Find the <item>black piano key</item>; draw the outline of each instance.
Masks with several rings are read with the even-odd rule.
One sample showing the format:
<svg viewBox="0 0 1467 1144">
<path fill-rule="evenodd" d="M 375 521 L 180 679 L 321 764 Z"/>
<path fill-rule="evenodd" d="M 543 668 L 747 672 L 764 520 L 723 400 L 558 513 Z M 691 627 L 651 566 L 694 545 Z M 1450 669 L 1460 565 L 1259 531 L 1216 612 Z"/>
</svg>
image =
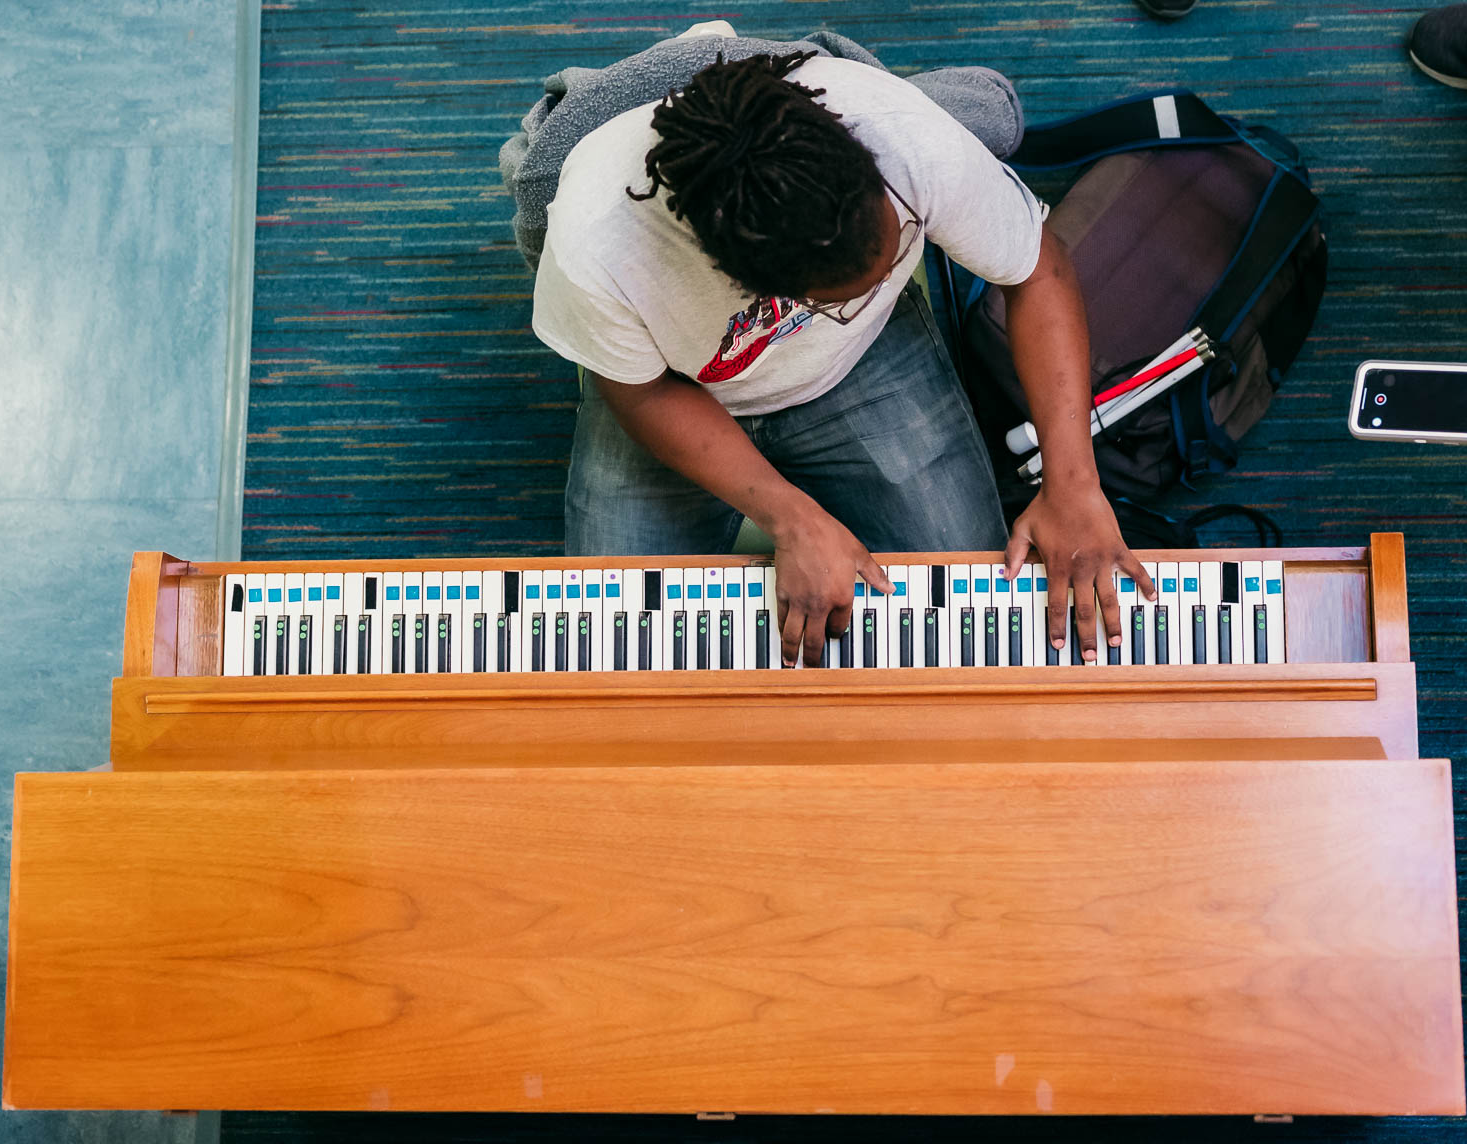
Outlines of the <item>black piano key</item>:
<svg viewBox="0 0 1467 1144">
<path fill-rule="evenodd" d="M 516 571 L 505 571 L 504 576 L 504 592 L 505 612 L 511 614 L 517 613 L 520 609 L 520 573 Z"/>
<path fill-rule="evenodd" d="M 863 663 L 864 667 L 876 667 L 878 642 L 876 625 L 877 621 L 877 612 L 873 609 L 864 609 L 862 619 Z"/>
<path fill-rule="evenodd" d="M 720 668 L 727 670 L 734 669 L 734 642 L 735 638 L 734 623 L 734 613 L 730 610 L 723 610 L 720 615 Z"/>
<path fill-rule="evenodd" d="M 998 629 L 1000 610 L 996 607 L 984 607 L 984 666 L 1000 666 Z"/>
<path fill-rule="evenodd" d="M 1232 605 L 1225 603 L 1218 606 L 1218 657 L 1219 663 L 1232 663 Z"/>
<path fill-rule="evenodd" d="M 711 619 L 709 611 L 705 609 L 697 612 L 696 649 L 696 664 L 698 669 L 706 670 L 711 668 Z"/>
<path fill-rule="evenodd" d="M 1144 665 L 1146 661 L 1145 638 L 1145 608 L 1141 605 L 1133 605 L 1130 617 L 1131 645 L 1131 664 L 1136 665 Z"/>
<path fill-rule="evenodd" d="M 371 615 L 363 615 L 358 618 L 357 629 L 357 658 L 359 674 L 367 674 L 371 672 L 371 651 L 372 619 Z"/>
<path fill-rule="evenodd" d="M 652 645 L 651 612 L 644 610 L 639 613 L 639 630 L 638 661 L 640 670 L 650 670 L 652 665 Z"/>
<path fill-rule="evenodd" d="M 452 669 L 451 657 L 452 653 L 452 642 L 451 615 L 446 613 L 438 615 L 436 639 L 437 667 L 438 673 L 450 673 Z"/>
<path fill-rule="evenodd" d="M 243 585 L 237 584 L 233 588 L 231 595 L 230 611 L 233 613 L 242 613 L 244 609 L 245 597 L 245 591 Z"/>
<path fill-rule="evenodd" d="M 672 670 L 685 670 L 687 666 L 686 625 L 686 611 L 680 610 L 673 613 L 672 655 L 673 657 Z"/>
<path fill-rule="evenodd" d="M 1072 665 L 1083 665 L 1085 661 L 1081 647 L 1075 609 L 1072 605 L 1069 609 L 1070 651 L 1070 661 Z"/>
<path fill-rule="evenodd" d="M 1237 604 L 1241 602 L 1240 591 L 1240 565 L 1236 562 L 1224 562 L 1222 566 L 1222 581 L 1221 602 L 1227 604 Z"/>
<path fill-rule="evenodd" d="M 1254 639 L 1255 663 L 1262 664 L 1268 663 L 1268 643 L 1267 610 L 1266 605 L 1256 604 L 1254 608 L 1254 622 L 1253 629 Z"/>
<path fill-rule="evenodd" d="M 496 624 L 496 667 L 499 672 L 508 672 L 511 667 L 513 649 L 512 644 L 512 630 L 507 612 L 502 612 L 497 615 Z"/>
<path fill-rule="evenodd" d="M 1023 635 L 1025 620 L 1023 608 L 1017 607 L 1010 607 L 1008 636 L 1009 642 L 1009 665 L 1014 666 L 1023 665 Z"/>
<path fill-rule="evenodd" d="M 566 613 L 560 612 L 555 615 L 554 648 L 554 670 L 560 672 L 569 671 L 569 642 L 568 617 Z"/>
<path fill-rule="evenodd" d="M 770 621 L 770 613 L 768 609 L 758 609 L 756 613 L 755 668 L 770 668 L 768 632 Z"/>
<path fill-rule="evenodd" d="M 429 645 L 426 616 L 420 613 L 415 615 L 413 637 L 415 671 L 420 674 L 426 674 L 429 669 Z"/>
<path fill-rule="evenodd" d="M 1122 650 L 1120 646 L 1111 646 L 1107 644 L 1106 655 L 1107 653 L 1107 664 L 1112 666 L 1121 664 L 1122 656 Z"/>
<path fill-rule="evenodd" d="M 947 568 L 943 565 L 931 565 L 930 570 L 930 601 L 933 607 L 941 608 L 946 606 Z"/>
<path fill-rule="evenodd" d="M 333 647 L 332 668 L 333 674 L 344 674 L 347 670 L 347 616 L 338 614 L 334 619 L 333 630 Z"/>
<path fill-rule="evenodd" d="M 578 616 L 577 643 L 577 660 L 578 670 L 583 671 L 593 670 L 592 655 L 592 617 L 590 612 L 581 612 Z"/>
<path fill-rule="evenodd" d="M 532 613 L 531 620 L 530 671 L 543 672 L 545 668 L 545 617 L 543 613 Z"/>
<path fill-rule="evenodd" d="M 655 611 L 662 609 L 662 575 L 660 571 L 648 570 L 644 572 L 644 604 L 647 609 Z"/>
<path fill-rule="evenodd" d="M 850 668 L 854 666 L 854 635 L 852 626 L 848 626 L 839 639 L 839 666 L 843 668 Z"/>
<path fill-rule="evenodd" d="M 1155 664 L 1160 665 L 1169 664 L 1169 614 L 1167 605 L 1158 604 L 1155 608 Z"/>
<path fill-rule="evenodd" d="M 313 641 L 313 617 L 309 615 L 302 615 L 298 623 L 298 634 L 297 647 L 299 670 L 299 674 L 310 674 L 312 665 Z"/>
<path fill-rule="evenodd" d="M 283 675 L 288 673 L 288 620 L 286 616 L 277 617 L 275 630 L 276 652 L 276 675 Z"/>
<path fill-rule="evenodd" d="M 959 666 L 976 666 L 975 644 L 976 639 L 974 630 L 975 612 L 972 607 L 966 607 L 960 610 L 959 623 Z"/>
<path fill-rule="evenodd" d="M 259 676 L 265 675 L 267 666 L 266 621 L 265 616 L 256 616 L 253 623 L 253 629 L 251 634 L 252 646 L 252 674 Z"/>
<path fill-rule="evenodd" d="M 1193 645 L 1193 653 L 1192 660 L 1193 664 L 1206 664 L 1207 650 L 1206 609 L 1205 605 L 1197 604 L 1192 607 Z"/>
<path fill-rule="evenodd" d="M 937 608 L 928 606 L 925 610 L 924 623 L 924 665 L 930 667 L 939 666 L 939 637 L 938 624 L 939 614 Z"/>
<path fill-rule="evenodd" d="M 486 629 L 487 617 L 485 613 L 475 613 L 472 622 L 472 672 L 481 673 L 486 672 L 488 660 L 487 649 L 487 633 Z"/>
<path fill-rule="evenodd" d="M 396 673 L 404 673 L 406 669 L 406 649 L 404 627 L 405 617 L 401 613 L 393 616 L 391 627 L 391 672 Z"/>
<path fill-rule="evenodd" d="M 626 672 L 626 612 L 619 612 L 612 616 L 612 672 Z"/>
<path fill-rule="evenodd" d="M 1060 649 L 1054 646 L 1046 630 L 1046 666 L 1053 666 L 1058 665 L 1060 661 L 1059 655 Z"/>
<path fill-rule="evenodd" d="M 913 621 L 913 609 L 904 607 L 900 612 L 899 657 L 899 667 L 912 667 L 914 657 L 912 625 Z"/>
<path fill-rule="evenodd" d="M 369 611 L 374 611 L 378 605 L 378 577 L 369 576 L 364 579 L 364 608 Z"/>
</svg>

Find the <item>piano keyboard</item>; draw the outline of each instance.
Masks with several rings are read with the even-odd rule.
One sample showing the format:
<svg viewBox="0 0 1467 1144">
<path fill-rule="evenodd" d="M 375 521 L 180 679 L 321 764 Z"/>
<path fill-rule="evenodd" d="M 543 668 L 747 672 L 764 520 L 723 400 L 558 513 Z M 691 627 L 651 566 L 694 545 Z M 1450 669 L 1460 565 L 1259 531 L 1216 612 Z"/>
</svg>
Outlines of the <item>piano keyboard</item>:
<svg viewBox="0 0 1467 1144">
<path fill-rule="evenodd" d="M 773 567 L 766 566 L 563 570 L 345 573 L 255 573 L 225 576 L 224 675 L 398 674 L 761 669 L 782 667 Z M 1066 645 L 1056 650 L 1047 636 L 1048 583 L 1043 565 L 1025 565 L 1011 583 L 1000 565 L 920 564 L 885 566 L 896 592 L 886 597 L 857 582 L 851 625 L 840 639 L 828 641 L 822 667 L 847 668 L 1045 666 L 1083 664 L 1071 592 Z M 1088 666 L 1284 663 L 1283 565 L 1278 561 L 1144 563 L 1159 592 L 1155 603 L 1145 600 L 1130 577 L 1115 577 L 1123 634 L 1121 647 L 1108 647 L 1096 605 L 1097 659 Z"/>
</svg>

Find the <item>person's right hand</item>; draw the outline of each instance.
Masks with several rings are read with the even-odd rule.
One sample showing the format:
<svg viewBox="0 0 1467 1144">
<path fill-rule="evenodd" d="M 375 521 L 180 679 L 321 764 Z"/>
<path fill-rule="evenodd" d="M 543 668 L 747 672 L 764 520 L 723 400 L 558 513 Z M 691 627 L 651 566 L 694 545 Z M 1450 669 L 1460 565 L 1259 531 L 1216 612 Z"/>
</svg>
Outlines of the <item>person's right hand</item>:
<svg viewBox="0 0 1467 1144">
<path fill-rule="evenodd" d="M 818 507 L 812 507 L 774 529 L 777 602 L 784 665 L 791 668 L 798 660 L 803 645 L 805 666 L 820 667 L 827 638 L 838 638 L 851 623 L 855 583 L 858 577 L 886 596 L 893 593 L 894 587 L 867 550 L 846 527 Z"/>
</svg>

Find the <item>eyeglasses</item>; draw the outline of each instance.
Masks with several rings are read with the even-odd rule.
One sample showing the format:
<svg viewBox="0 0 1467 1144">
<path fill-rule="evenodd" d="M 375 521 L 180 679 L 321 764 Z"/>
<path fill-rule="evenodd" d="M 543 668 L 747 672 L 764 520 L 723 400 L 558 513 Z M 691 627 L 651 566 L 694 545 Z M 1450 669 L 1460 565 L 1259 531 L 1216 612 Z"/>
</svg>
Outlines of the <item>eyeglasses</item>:
<svg viewBox="0 0 1467 1144">
<path fill-rule="evenodd" d="M 839 324 L 848 324 L 857 318 L 872 302 L 910 252 L 922 231 L 922 221 L 906 201 L 884 178 L 883 185 L 911 217 L 904 221 L 898 236 L 898 252 L 891 266 L 879 282 L 861 299 L 851 299 L 836 303 L 799 299 L 799 304 L 809 311 L 829 318 Z"/>
</svg>

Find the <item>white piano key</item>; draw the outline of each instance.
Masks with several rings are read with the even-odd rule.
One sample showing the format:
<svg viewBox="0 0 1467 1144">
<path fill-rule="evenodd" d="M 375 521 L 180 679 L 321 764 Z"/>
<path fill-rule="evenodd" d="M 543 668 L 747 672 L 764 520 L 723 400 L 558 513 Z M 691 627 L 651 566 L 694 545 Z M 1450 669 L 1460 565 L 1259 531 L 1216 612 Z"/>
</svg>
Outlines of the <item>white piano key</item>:
<svg viewBox="0 0 1467 1144">
<path fill-rule="evenodd" d="M 224 581 L 224 633 L 221 674 L 225 676 L 240 676 L 246 673 L 245 636 L 245 620 L 246 592 L 244 575 L 227 575 Z"/>
<path fill-rule="evenodd" d="M 1096 634 L 1096 657 L 1089 663 L 1095 666 L 1105 667 L 1110 666 L 1110 657 L 1109 634 L 1105 627 L 1104 614 L 1098 591 L 1094 602 L 1094 626 Z M 1113 596 L 1118 595 L 1119 585 L 1119 575 L 1113 570 L 1111 574 L 1111 591 Z M 1124 663 L 1123 659 L 1117 661 Z M 1118 653 L 1122 649 L 1116 649 Z"/>
<path fill-rule="evenodd" d="M 723 597 L 719 611 L 720 637 L 724 611 L 731 614 L 732 656 L 732 666 L 734 670 L 743 670 L 745 665 L 745 633 L 743 589 L 744 568 L 736 566 L 721 569 Z"/>
<path fill-rule="evenodd" d="M 603 569 L 587 569 L 582 572 L 582 600 L 581 613 L 589 617 L 591 636 L 589 670 L 602 671 L 603 644 L 610 646 L 611 634 L 606 618 L 606 612 L 603 607 L 602 586 Z"/>
<path fill-rule="evenodd" d="M 1235 598 L 1232 602 L 1230 624 L 1231 637 L 1230 662 L 1234 664 L 1245 664 L 1244 648 L 1248 631 L 1243 604 L 1242 564 L 1231 561 L 1236 587 Z M 1225 590 L 1229 577 L 1229 564 L 1225 563 L 1223 567 L 1223 578 Z M 1219 650 L 1220 660 L 1222 650 L 1220 645 Z"/>
<path fill-rule="evenodd" d="M 288 665 L 282 666 L 279 659 L 280 637 L 283 624 L 288 628 L 288 617 L 285 593 L 285 573 L 267 573 L 265 578 L 266 624 L 266 674 L 274 676 L 288 673 Z"/>
<path fill-rule="evenodd" d="M 774 565 L 770 564 L 762 567 L 762 584 L 758 587 L 762 595 L 757 598 L 762 600 L 761 610 L 767 613 L 763 639 L 767 648 L 769 667 L 774 670 L 782 669 L 782 637 L 779 625 L 778 588 Z"/>
<path fill-rule="evenodd" d="M 380 655 L 380 671 L 384 674 L 392 674 L 396 671 L 393 654 L 393 630 L 397 627 L 403 650 L 403 673 L 411 670 L 411 650 L 409 646 L 410 621 L 408 606 L 404 595 L 403 572 L 387 572 L 382 575 L 380 596 L 381 600 L 380 638 L 377 642 Z"/>
<path fill-rule="evenodd" d="M 360 573 L 345 573 L 342 578 L 341 610 L 346 617 L 346 670 L 348 674 L 360 674 L 359 652 L 360 648 L 359 626 L 363 618 L 363 596 L 365 575 Z M 368 656 L 368 666 L 370 669 L 370 650 Z"/>
<path fill-rule="evenodd" d="M 545 603 L 543 570 L 521 570 L 520 575 L 520 600 L 514 628 L 514 650 L 515 670 L 528 673 L 533 670 L 532 652 L 536 621 L 535 617 L 539 617 L 542 665 L 549 660 L 542 655 L 545 648 Z"/>
<path fill-rule="evenodd" d="M 1183 662 L 1180 632 L 1183 622 L 1180 615 L 1181 609 L 1180 583 L 1178 565 L 1173 562 L 1159 562 L 1158 567 L 1158 605 L 1166 607 L 1166 641 L 1168 652 L 1168 664 L 1175 666 Z"/>
<path fill-rule="evenodd" d="M 1007 637 L 1011 620 L 1010 611 L 1017 601 L 1022 605 L 1017 576 L 1012 582 L 1007 578 L 1004 564 L 988 564 L 986 585 L 987 599 L 985 606 L 994 608 L 999 629 L 1003 636 L 999 643 L 997 666 L 1020 666 L 1011 662 L 1011 649 Z M 1032 629 L 1028 636 L 1031 647 L 1035 637 Z M 1034 622 L 1031 609 L 1029 620 L 1032 628 Z M 1028 594 L 1032 597 L 1032 577 Z"/>
<path fill-rule="evenodd" d="M 1059 650 L 1060 664 L 1074 666 L 1083 661 L 1077 637 L 1076 625 L 1077 623 L 1075 607 L 1076 602 L 1073 588 L 1069 588 L 1067 595 L 1067 605 L 1065 613 L 1064 644 Z M 1051 600 L 1054 596 L 1053 588 L 1051 589 Z"/>
<path fill-rule="evenodd" d="M 950 664 L 954 666 L 964 666 L 963 647 L 965 609 L 971 617 L 969 636 L 973 650 L 972 663 L 967 666 L 977 666 L 982 664 L 982 613 L 974 608 L 973 600 L 972 565 L 964 563 L 957 563 L 949 566 L 948 593 L 948 640 L 950 651 Z"/>
<path fill-rule="evenodd" d="M 1194 606 L 1202 602 L 1200 587 L 1200 567 L 1199 562 L 1179 562 L 1178 570 L 1179 580 L 1179 605 L 1183 622 L 1178 626 L 1181 648 L 1181 663 L 1192 664 L 1199 661 L 1205 662 L 1206 654 L 1205 645 L 1198 649 L 1194 648 L 1193 636 L 1194 628 Z"/>
<path fill-rule="evenodd" d="M 685 613 L 682 626 L 683 663 L 690 663 L 691 657 L 687 652 L 688 638 L 687 601 L 684 595 L 684 570 L 680 567 L 669 567 L 662 570 L 662 607 L 661 612 L 662 670 L 674 670 L 678 660 L 675 650 L 678 628 L 677 617 L 679 612 Z"/>
<path fill-rule="evenodd" d="M 1263 561 L 1264 599 L 1267 612 L 1269 664 L 1286 663 L 1286 627 L 1283 566 L 1281 561 Z"/>
<path fill-rule="evenodd" d="M 287 572 L 285 576 L 285 613 L 287 617 L 287 641 L 288 665 L 285 673 L 293 675 L 304 674 L 299 654 L 299 644 L 298 635 L 301 617 L 305 612 L 304 574 Z M 309 669 L 309 661 L 304 666 Z"/>
<path fill-rule="evenodd" d="M 464 575 L 463 571 L 445 571 L 442 575 L 443 600 L 439 615 L 447 617 L 449 641 L 447 671 L 456 674 L 464 672 L 464 649 L 469 633 L 463 621 L 463 597 Z"/>
<path fill-rule="evenodd" d="M 911 665 L 921 664 L 921 651 L 916 631 L 909 580 L 909 566 L 893 564 L 886 567 L 887 575 L 893 586 L 893 592 L 888 600 L 888 644 L 887 665 L 894 668 L 904 666 L 902 651 L 904 637 L 911 649 Z"/>
<path fill-rule="evenodd" d="M 266 585 L 266 573 L 250 573 L 245 575 L 245 618 L 243 664 L 243 675 L 266 674 L 268 658 L 264 657 L 257 663 L 256 646 L 263 650 L 269 643 L 269 624 L 267 620 Z"/>
<path fill-rule="evenodd" d="M 925 564 L 907 565 L 906 577 L 908 600 L 906 607 L 910 607 L 912 615 L 913 664 L 917 667 L 937 666 L 935 659 L 929 665 L 927 649 L 928 610 L 931 605 L 930 588 L 930 566 Z"/>
<path fill-rule="evenodd" d="M 1255 649 L 1257 625 L 1256 620 L 1256 607 L 1264 605 L 1263 566 L 1261 561 L 1247 561 L 1242 563 L 1241 576 L 1242 585 L 1244 646 L 1241 662 L 1252 665 L 1257 662 Z"/>
<path fill-rule="evenodd" d="M 475 673 L 475 625 L 477 616 L 479 626 L 478 635 L 484 650 L 483 666 L 488 672 L 494 669 L 494 622 L 485 605 L 483 584 L 485 573 L 477 570 L 465 570 L 457 574 L 459 590 L 456 633 L 454 642 L 456 671 L 465 674 Z M 446 581 L 446 592 L 452 584 Z"/>
<path fill-rule="evenodd" d="M 1139 659 L 1144 665 L 1146 640 L 1145 613 L 1141 606 L 1142 597 L 1137 582 L 1129 574 L 1120 574 L 1118 578 L 1117 596 L 1119 609 L 1119 619 L 1122 638 L 1120 661 L 1122 666 L 1131 666 L 1135 663 L 1134 652 L 1139 651 Z M 1138 618 L 1141 622 L 1138 629 L 1136 622 Z"/>
<path fill-rule="evenodd" d="M 707 568 L 684 568 L 684 596 L 687 619 L 686 628 L 687 662 L 689 670 L 700 669 L 700 658 L 698 653 L 700 627 L 704 629 L 707 652 L 707 661 L 711 665 L 713 657 L 714 627 L 705 592 Z"/>
<path fill-rule="evenodd" d="M 937 607 L 938 666 L 949 667 L 955 663 L 952 651 L 952 579 L 950 567 L 944 564 L 930 565 L 930 606 Z"/>
<path fill-rule="evenodd" d="M 1011 599 L 1001 616 L 1008 619 L 1010 633 L 1014 619 L 1007 611 L 1017 606 L 1019 610 L 1021 656 L 1017 661 L 1013 660 L 1010 641 L 1005 640 L 1001 648 L 1001 663 L 1014 666 L 1031 666 L 1041 660 L 1036 660 L 1034 592 L 1040 565 L 1025 563 L 1020 568 L 1012 586 Z"/>
<path fill-rule="evenodd" d="M 1033 640 L 1032 651 L 1034 666 L 1045 666 L 1058 661 L 1058 652 L 1052 652 L 1048 626 L 1048 605 L 1049 601 L 1047 569 L 1043 563 L 1032 565 L 1034 576 L 1031 601 Z M 1002 566 L 995 566 L 996 578 L 1002 571 Z M 995 589 L 999 585 L 995 579 Z"/>
<path fill-rule="evenodd" d="M 384 617 L 386 613 L 386 573 L 378 571 L 365 573 L 362 584 L 361 614 L 368 618 L 368 663 L 361 669 L 363 674 L 377 674 L 386 673 L 387 669 L 383 653 L 384 641 L 386 637 Z"/>
<path fill-rule="evenodd" d="M 1218 618 L 1222 592 L 1222 566 L 1220 562 L 1206 561 L 1200 563 L 1199 572 L 1201 601 L 1206 610 L 1206 662 L 1211 665 L 1220 664 Z"/>
<path fill-rule="evenodd" d="M 745 670 L 753 670 L 756 666 L 760 634 L 757 624 L 757 611 L 763 607 L 763 570 L 756 566 L 749 565 L 739 570 L 744 616 L 742 631 L 742 660 Z"/>
<path fill-rule="evenodd" d="M 324 573 L 306 573 L 305 578 L 305 597 L 304 614 L 309 615 L 311 622 L 311 640 L 309 673 L 315 675 L 329 672 L 330 663 L 329 652 L 333 637 L 332 629 L 326 618 L 325 577 Z"/>
<path fill-rule="evenodd" d="M 644 569 L 629 569 L 625 571 L 623 591 L 626 592 L 629 630 L 628 664 L 630 669 L 641 670 L 644 659 L 642 652 L 644 641 L 647 651 L 645 659 L 646 670 L 662 670 L 664 666 L 663 654 L 664 644 L 663 634 L 665 599 L 661 586 L 661 571 L 656 575 L 656 593 L 648 592 L 648 577 Z"/>
<path fill-rule="evenodd" d="M 443 574 L 440 570 L 423 572 L 422 599 L 420 605 L 420 614 L 426 618 L 427 660 L 427 674 L 441 674 L 438 656 L 439 623 L 445 601 L 443 589 Z"/>
<path fill-rule="evenodd" d="M 618 621 L 619 616 L 622 645 L 625 649 L 622 670 L 633 671 L 638 670 L 637 637 L 638 608 L 633 607 L 627 593 L 627 574 L 624 570 L 610 568 L 601 570 L 601 592 L 602 626 L 606 635 L 599 649 L 598 662 L 602 671 L 610 672 L 616 670 L 616 656 Z"/>
</svg>

